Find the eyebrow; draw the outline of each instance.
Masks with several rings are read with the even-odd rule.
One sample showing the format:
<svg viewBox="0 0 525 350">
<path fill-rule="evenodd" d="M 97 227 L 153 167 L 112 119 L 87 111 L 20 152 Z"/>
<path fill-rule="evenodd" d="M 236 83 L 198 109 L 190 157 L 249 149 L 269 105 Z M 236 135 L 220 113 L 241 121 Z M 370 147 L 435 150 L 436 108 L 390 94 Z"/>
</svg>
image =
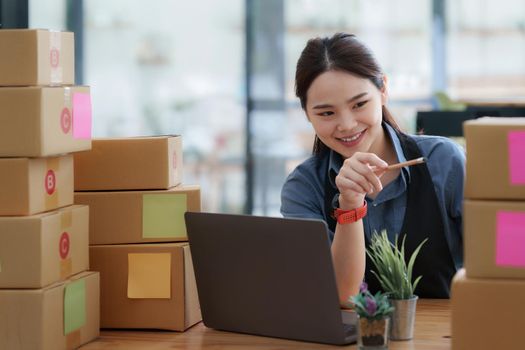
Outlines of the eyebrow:
<svg viewBox="0 0 525 350">
<path fill-rule="evenodd" d="M 366 93 L 368 92 L 363 92 L 347 100 L 346 103 L 350 103 L 368 94 Z M 322 105 L 317 105 L 312 108 L 313 109 L 321 109 L 334 107 L 332 105 L 328 104 L 320 104 Z"/>
</svg>

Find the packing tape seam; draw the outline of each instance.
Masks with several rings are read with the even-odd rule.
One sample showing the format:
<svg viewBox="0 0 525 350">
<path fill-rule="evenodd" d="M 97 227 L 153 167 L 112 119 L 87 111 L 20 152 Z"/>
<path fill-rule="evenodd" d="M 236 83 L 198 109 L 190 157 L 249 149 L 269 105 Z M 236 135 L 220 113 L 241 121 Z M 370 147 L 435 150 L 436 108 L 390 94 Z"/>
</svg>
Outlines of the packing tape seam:
<svg viewBox="0 0 525 350">
<path fill-rule="evenodd" d="M 49 41 L 49 48 L 50 70 L 50 82 L 53 84 L 58 84 L 62 82 L 62 68 L 60 63 L 61 57 L 61 32 L 54 30 L 50 30 L 49 33 L 50 40 Z"/>
<path fill-rule="evenodd" d="M 44 196 L 45 198 L 44 203 L 45 211 L 58 207 L 59 189 L 56 187 L 57 183 L 57 174 L 60 169 L 60 157 L 53 157 L 46 160 L 46 170 L 45 168 L 46 178 L 44 179 L 45 183 L 45 187 Z M 49 179 L 47 177 L 50 170 L 54 172 L 53 183 L 54 190 L 50 195 L 47 191 L 47 187 Z"/>
</svg>

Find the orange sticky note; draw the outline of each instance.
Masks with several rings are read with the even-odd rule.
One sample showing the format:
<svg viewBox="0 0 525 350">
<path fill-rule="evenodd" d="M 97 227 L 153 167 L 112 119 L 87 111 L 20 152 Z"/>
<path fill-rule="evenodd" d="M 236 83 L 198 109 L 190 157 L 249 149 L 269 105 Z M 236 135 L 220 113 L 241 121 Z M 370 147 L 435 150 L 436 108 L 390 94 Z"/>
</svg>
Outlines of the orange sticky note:
<svg viewBox="0 0 525 350">
<path fill-rule="evenodd" d="M 128 289 L 127 294 L 130 299 L 171 299 L 171 253 L 128 253 Z"/>
</svg>

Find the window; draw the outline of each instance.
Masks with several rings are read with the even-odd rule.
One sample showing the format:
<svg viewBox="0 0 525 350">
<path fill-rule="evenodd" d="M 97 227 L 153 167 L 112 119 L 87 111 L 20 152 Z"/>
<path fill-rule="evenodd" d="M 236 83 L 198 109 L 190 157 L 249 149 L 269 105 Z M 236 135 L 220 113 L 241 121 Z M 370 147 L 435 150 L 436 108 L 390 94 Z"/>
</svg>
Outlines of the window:
<svg viewBox="0 0 525 350">
<path fill-rule="evenodd" d="M 244 166 L 245 152 L 244 126 L 245 122 L 244 77 L 244 0 L 227 0 L 218 2 L 213 0 L 185 1 L 158 0 L 147 2 L 139 0 L 84 0 L 84 84 L 91 86 L 93 106 L 93 137 L 115 137 L 162 134 L 181 134 L 183 138 L 184 156 L 184 183 L 202 185 L 202 210 L 220 212 L 241 212 L 244 206 L 245 194 Z M 65 0 L 53 0 L 54 4 L 33 0 L 31 7 L 31 26 L 64 29 Z"/>
<path fill-rule="evenodd" d="M 447 59 L 450 92 L 454 97 L 468 99 L 487 99 L 521 97 L 525 96 L 525 15 L 525 2 L 518 0 L 507 0 L 503 6 L 501 1 L 495 0 L 455 0 L 446 2 L 447 10 L 447 30 L 448 34 Z"/>
</svg>

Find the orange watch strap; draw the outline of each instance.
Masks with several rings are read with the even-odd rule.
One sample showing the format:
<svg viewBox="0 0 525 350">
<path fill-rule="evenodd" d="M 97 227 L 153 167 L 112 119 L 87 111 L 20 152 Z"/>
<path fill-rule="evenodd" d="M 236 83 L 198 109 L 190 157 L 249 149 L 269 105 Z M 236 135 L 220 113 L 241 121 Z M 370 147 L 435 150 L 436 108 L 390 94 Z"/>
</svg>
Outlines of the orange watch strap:
<svg viewBox="0 0 525 350">
<path fill-rule="evenodd" d="M 363 206 L 353 209 L 349 210 L 345 210 L 338 208 L 334 210 L 334 215 L 336 219 L 339 224 L 346 224 L 355 222 L 363 218 L 367 213 L 367 203 L 365 199 Z"/>
</svg>

